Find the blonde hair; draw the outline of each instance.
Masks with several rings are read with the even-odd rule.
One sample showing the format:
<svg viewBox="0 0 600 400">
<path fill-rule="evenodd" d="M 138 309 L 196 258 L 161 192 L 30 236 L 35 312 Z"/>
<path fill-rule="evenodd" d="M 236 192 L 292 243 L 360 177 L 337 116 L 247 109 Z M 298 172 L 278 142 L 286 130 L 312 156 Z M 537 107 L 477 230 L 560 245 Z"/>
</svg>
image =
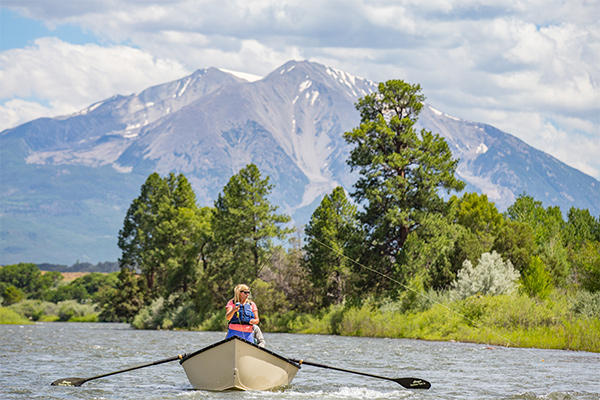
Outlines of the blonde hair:
<svg viewBox="0 0 600 400">
<path fill-rule="evenodd" d="M 249 291 L 250 289 L 247 285 L 243 284 L 239 284 L 235 287 L 234 292 L 234 303 L 238 303 L 239 301 L 241 304 L 240 293 L 242 290 Z M 250 302 L 249 297 L 248 295 L 247 301 Z"/>
</svg>

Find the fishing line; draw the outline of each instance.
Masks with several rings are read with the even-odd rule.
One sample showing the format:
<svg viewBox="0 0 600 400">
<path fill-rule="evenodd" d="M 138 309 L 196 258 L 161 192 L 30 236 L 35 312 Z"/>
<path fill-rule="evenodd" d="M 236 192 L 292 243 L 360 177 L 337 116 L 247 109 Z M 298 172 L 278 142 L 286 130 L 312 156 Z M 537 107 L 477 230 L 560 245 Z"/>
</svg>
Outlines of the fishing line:
<svg viewBox="0 0 600 400">
<path fill-rule="evenodd" d="M 478 327 L 502 339 L 507 343 L 514 345 L 514 347 L 528 351 L 530 354 L 534 355 L 536 354 L 527 348 L 520 347 L 519 344 L 505 337 L 481 324 L 478 322 L 471 319 L 457 311 L 423 293 L 416 290 L 385 274 L 359 262 L 347 256 L 340 251 L 335 249 L 315 238 L 311 238 L 311 239 L 323 246 L 354 263 L 391 281 L 419 295 L 468 321 Z"/>
</svg>

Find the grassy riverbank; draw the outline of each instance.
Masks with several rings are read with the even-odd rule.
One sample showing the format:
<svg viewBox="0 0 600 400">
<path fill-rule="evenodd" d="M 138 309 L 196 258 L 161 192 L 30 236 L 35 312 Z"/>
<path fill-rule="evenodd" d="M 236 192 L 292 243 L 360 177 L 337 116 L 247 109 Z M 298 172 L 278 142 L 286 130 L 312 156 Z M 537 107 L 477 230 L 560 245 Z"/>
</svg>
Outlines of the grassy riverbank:
<svg viewBox="0 0 600 400">
<path fill-rule="evenodd" d="M 263 328 L 267 331 L 282 331 L 294 333 L 331 334 L 355 336 L 406 338 L 429 340 L 471 342 L 514 347 L 529 347 L 600 352 L 600 319 L 598 315 L 600 295 L 590 295 L 584 298 L 572 297 L 556 291 L 545 301 L 535 300 L 521 294 L 473 297 L 460 301 L 437 303 L 427 309 L 403 311 L 404 303 L 392 303 L 380 306 L 366 304 L 359 308 L 332 307 L 326 312 L 317 316 L 305 315 L 279 316 L 270 320 Z"/>
<path fill-rule="evenodd" d="M 0 324 L 16 324 L 20 325 L 33 323 L 23 316 L 8 308 L 4 307 L 0 307 Z"/>
<path fill-rule="evenodd" d="M 282 332 L 308 334 L 324 334 L 352 336 L 407 338 L 426 340 L 471 342 L 502 346 L 543 348 L 600 352 L 600 293 L 578 292 L 572 295 L 555 289 L 545 300 L 533 299 L 523 294 L 492 296 L 474 296 L 458 302 L 432 296 L 428 299 L 418 296 L 384 304 L 365 303 L 360 307 L 333 306 L 318 314 L 299 314 L 291 312 L 278 315 L 263 314 L 261 325 L 264 332 Z M 52 321 L 97 322 L 98 314 L 94 304 L 82 304 L 75 301 L 67 301 L 57 304 L 33 300 L 26 300 L 8 307 L 0 307 L 0 324 L 24 324 L 33 321 Z M 224 316 L 216 314 L 214 319 L 196 328 L 202 330 L 226 329 Z"/>
<path fill-rule="evenodd" d="M 98 313 L 94 304 L 90 303 L 83 304 L 75 300 L 69 300 L 55 303 L 38 300 L 24 300 L 8 307 L 0 307 L 0 324 L 19 324 L 35 322 L 52 322 L 56 321 L 79 322 L 98 322 Z"/>
</svg>

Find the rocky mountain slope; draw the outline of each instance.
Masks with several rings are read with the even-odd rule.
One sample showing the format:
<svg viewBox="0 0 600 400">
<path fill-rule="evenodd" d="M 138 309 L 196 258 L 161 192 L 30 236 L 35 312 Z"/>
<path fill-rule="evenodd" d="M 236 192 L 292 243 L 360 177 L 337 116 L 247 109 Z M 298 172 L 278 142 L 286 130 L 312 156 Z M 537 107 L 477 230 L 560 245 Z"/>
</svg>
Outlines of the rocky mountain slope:
<svg viewBox="0 0 600 400">
<path fill-rule="evenodd" d="M 150 172 L 183 172 L 193 185 L 200 205 L 210 205 L 231 176 L 248 163 L 255 163 L 275 186 L 271 201 L 293 217 L 297 225 L 305 224 L 323 196 L 339 184 L 351 191 L 355 178 L 345 163 L 349 150 L 342 133 L 355 127 L 360 120 L 353 102 L 376 89 L 376 83 L 316 63 L 291 61 L 261 79 L 249 82 L 236 74 L 213 68 L 198 71 L 179 80 L 150 88 L 139 94 L 113 97 L 97 103 L 74 115 L 57 118 L 42 118 L 2 132 L 0 136 L 1 151 L 2 243 L 0 263 L 33 262 L 73 263 L 77 260 L 88 262 L 113 261 L 118 258 L 117 236 L 127 209 Z M 445 137 L 456 157 L 461 159 L 457 173 L 468 183 L 467 190 L 485 193 L 503 211 L 523 191 L 548 205 L 559 205 L 565 213 L 572 206 L 589 209 L 595 215 L 600 214 L 600 182 L 527 145 L 515 137 L 484 124 L 457 119 L 425 105 L 418 124 Z"/>
</svg>

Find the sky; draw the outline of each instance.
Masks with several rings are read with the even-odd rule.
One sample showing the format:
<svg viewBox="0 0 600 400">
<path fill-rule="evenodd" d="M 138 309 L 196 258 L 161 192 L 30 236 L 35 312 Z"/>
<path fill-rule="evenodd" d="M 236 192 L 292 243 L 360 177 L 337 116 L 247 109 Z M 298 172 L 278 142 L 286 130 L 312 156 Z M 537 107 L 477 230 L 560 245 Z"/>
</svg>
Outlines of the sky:
<svg viewBox="0 0 600 400">
<path fill-rule="evenodd" d="M 0 0 L 0 132 L 36 118 L 71 114 L 114 95 L 138 93 L 151 86 L 181 78 L 198 69 L 213 67 L 265 76 L 289 60 L 311 60 L 377 82 L 398 79 L 421 86 L 428 104 L 454 117 L 493 125 L 600 181 L 600 0 L 334 0 Z"/>
</svg>

